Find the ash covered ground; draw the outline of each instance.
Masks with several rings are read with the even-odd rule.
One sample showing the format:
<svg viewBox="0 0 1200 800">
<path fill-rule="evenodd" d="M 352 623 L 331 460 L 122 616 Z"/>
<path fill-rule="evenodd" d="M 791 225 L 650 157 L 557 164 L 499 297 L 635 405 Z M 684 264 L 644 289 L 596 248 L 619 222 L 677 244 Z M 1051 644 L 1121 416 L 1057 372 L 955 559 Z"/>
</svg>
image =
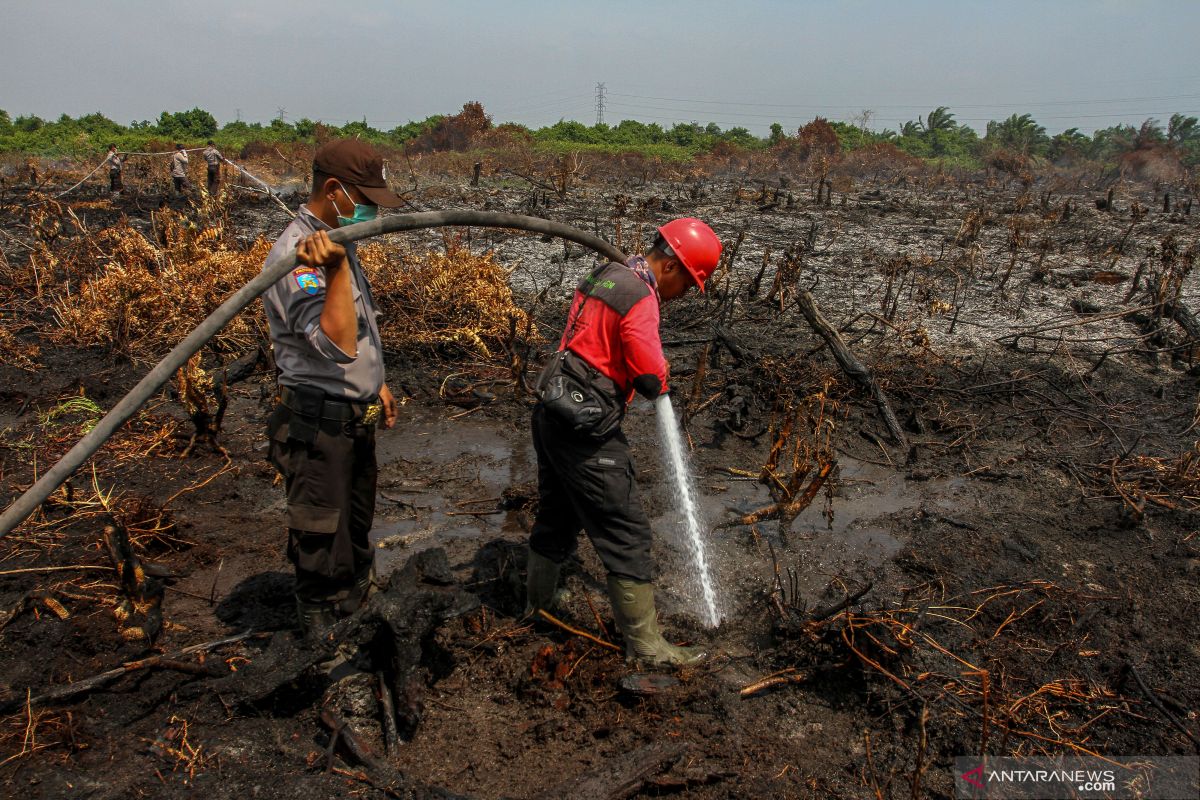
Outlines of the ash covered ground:
<svg viewBox="0 0 1200 800">
<path fill-rule="evenodd" d="M 428 232 L 405 239 L 409 249 L 493 251 L 542 338 L 513 336 L 511 352 L 488 360 L 446 350 L 389 353 L 389 382 L 405 402 L 397 428 L 379 434 L 378 565 L 412 601 L 442 604 L 405 656 L 401 744 L 377 762 L 350 753 L 321 718 L 322 681 L 296 637 L 279 488 L 264 455 L 274 378 L 263 363 L 230 390 L 217 449 L 203 440 L 188 450 L 191 421 L 168 389 L 123 433 L 27 524 L 0 542 L 0 783 L 10 797 L 381 797 L 952 797 L 954 756 L 976 754 L 1194 755 L 1197 732 L 1197 488 L 1196 257 L 1200 216 L 1153 184 L 1119 184 L 1113 195 L 1081 178 L 889 174 L 836 182 L 826 200 L 811 183 L 694 176 L 673 181 L 595 177 L 559 194 L 499 175 L 474 188 L 452 176 L 418 186 L 409 196 L 417 208 L 469 208 L 538 214 L 595 232 L 629 249 L 649 240 L 655 225 L 680 214 L 705 218 L 726 242 L 726 263 L 707 293 L 666 306 L 662 332 L 709 534 L 724 623 L 714 631 L 699 624 L 697 589 L 664 478 L 652 407 L 636 403 L 626 420 L 643 499 L 656 526 L 659 606 L 670 638 L 706 645 L 714 658 L 651 695 L 630 690 L 624 659 L 595 640 L 521 620 L 522 546 L 536 499 L 528 397 L 513 383 L 510 354 L 532 374 L 561 327 L 569 290 L 593 262 L 579 247 L 506 231 Z M 142 376 L 155 356 L 49 342 L 43 332 L 54 320 L 53 264 L 30 286 L 24 265 L 44 234 L 6 188 L 5 362 L 0 376 L 0 493 L 6 505 L 83 433 L 96 412 L 66 402 L 82 395 L 106 411 Z M 153 642 L 123 635 L 104 527 L 113 511 L 129 531 L 133 555 L 162 575 L 162 629 Z M 567 575 L 572 598 L 561 620 L 606 642 L 615 637 L 598 561 L 585 541 Z M 124 216 L 151 237 L 150 199 L 85 196 L 57 218 L 63 239 L 84 239 Z M 902 428 L 891 432 L 868 387 L 850 379 L 801 312 L 806 292 L 875 382 Z M 280 231 L 287 218 L 269 203 L 244 197 L 224 211 L 240 242 Z M 69 696 L 38 698 L 134 661 L 134 667 Z M 182 656 L 183 648 L 249 632 L 251 637 Z M 206 353 L 210 375 L 242 353 Z"/>
</svg>

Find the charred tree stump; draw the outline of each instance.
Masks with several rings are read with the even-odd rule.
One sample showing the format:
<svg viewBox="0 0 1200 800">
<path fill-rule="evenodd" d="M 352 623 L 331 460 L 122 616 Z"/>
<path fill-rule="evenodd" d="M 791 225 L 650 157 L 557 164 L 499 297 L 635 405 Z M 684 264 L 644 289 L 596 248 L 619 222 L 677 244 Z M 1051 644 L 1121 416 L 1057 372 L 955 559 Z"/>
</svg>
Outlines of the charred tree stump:
<svg viewBox="0 0 1200 800">
<path fill-rule="evenodd" d="M 120 626 L 120 634 L 126 641 L 141 641 L 152 645 L 162 629 L 163 620 L 161 607 L 166 587 L 161 580 L 149 576 L 146 569 L 134 552 L 126 528 L 114 519 L 110 519 L 103 531 L 104 543 L 114 567 L 120 577 L 122 596 L 112 611 Z"/>
<path fill-rule="evenodd" d="M 845 341 L 823 316 L 815 300 L 809 292 L 803 290 L 798 297 L 798 305 L 807 322 L 829 347 L 839 365 L 848 376 L 871 394 L 889 432 L 897 444 L 904 450 L 908 450 L 907 440 L 885 393 L 875 380 L 871 372 L 853 353 Z"/>
<path fill-rule="evenodd" d="M 1163 309 L 1163 316 L 1168 317 L 1174 321 L 1184 330 L 1192 346 L 1200 342 L 1200 320 L 1191 310 L 1180 303 L 1176 302 L 1165 305 Z"/>
<path fill-rule="evenodd" d="M 470 185 L 473 187 L 478 187 L 481 174 L 482 166 L 482 162 L 475 162 L 473 166 L 473 173 Z"/>
</svg>

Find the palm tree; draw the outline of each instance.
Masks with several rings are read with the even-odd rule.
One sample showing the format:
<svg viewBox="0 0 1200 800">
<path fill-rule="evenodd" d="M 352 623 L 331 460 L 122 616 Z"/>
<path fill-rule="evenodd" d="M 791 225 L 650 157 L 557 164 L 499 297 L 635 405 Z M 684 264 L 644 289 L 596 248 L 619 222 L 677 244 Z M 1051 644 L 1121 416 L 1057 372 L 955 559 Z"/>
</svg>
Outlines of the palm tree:
<svg viewBox="0 0 1200 800">
<path fill-rule="evenodd" d="M 1083 134 L 1076 128 L 1070 128 L 1060 133 L 1055 135 L 1049 144 L 1049 156 L 1052 160 L 1077 154 L 1087 154 L 1091 151 L 1092 139 Z"/>
<path fill-rule="evenodd" d="M 929 143 L 933 155 L 942 155 L 946 149 L 946 140 L 949 134 L 953 133 L 958 127 L 954 121 L 953 114 L 943 105 L 930 112 L 925 120 L 918 120 L 922 130 L 922 135 Z"/>
<path fill-rule="evenodd" d="M 1045 144 L 1047 140 L 1045 128 L 1037 124 L 1029 113 L 1018 115 L 1014 113 L 1008 119 L 1001 122 L 989 121 L 987 129 L 987 137 L 1004 147 L 1016 150 L 1027 155 L 1035 146 Z"/>
<path fill-rule="evenodd" d="M 1180 144 L 1196 139 L 1200 139 L 1200 121 L 1195 117 L 1189 117 L 1179 113 L 1175 113 L 1171 117 L 1168 124 L 1166 136 L 1169 143 Z"/>
<path fill-rule="evenodd" d="M 957 127 L 952 113 L 945 106 L 941 106 L 930 112 L 925 120 L 918 120 L 922 130 L 927 135 L 932 135 L 942 131 L 952 131 Z"/>
</svg>

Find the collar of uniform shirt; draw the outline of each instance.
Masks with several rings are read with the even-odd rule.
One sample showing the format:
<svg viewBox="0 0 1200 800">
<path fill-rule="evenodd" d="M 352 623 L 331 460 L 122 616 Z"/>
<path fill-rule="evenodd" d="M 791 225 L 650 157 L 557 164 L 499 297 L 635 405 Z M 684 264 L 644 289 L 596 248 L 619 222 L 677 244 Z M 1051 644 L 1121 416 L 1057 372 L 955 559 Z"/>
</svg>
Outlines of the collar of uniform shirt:
<svg viewBox="0 0 1200 800">
<path fill-rule="evenodd" d="M 307 218 L 314 226 L 318 230 L 334 230 L 309 209 L 307 204 L 302 204 L 299 209 L 299 213 Z"/>
<path fill-rule="evenodd" d="M 658 298 L 658 293 L 657 280 L 645 257 L 640 255 L 633 255 L 625 262 L 626 266 L 642 279 L 655 293 Z"/>
<path fill-rule="evenodd" d="M 298 214 L 305 217 L 316 230 L 323 230 L 330 231 L 335 229 L 327 224 L 309 209 L 305 203 L 299 207 Z M 347 251 L 348 256 L 351 260 L 352 267 L 357 265 L 356 242 L 348 242 L 343 245 Z"/>
</svg>

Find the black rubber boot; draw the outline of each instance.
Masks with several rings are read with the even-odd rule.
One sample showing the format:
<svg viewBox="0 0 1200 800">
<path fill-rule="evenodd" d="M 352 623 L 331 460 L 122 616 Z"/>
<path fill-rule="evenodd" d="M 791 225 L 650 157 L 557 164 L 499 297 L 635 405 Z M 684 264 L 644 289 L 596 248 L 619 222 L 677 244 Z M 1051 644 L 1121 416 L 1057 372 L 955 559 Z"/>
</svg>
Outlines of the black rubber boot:
<svg viewBox="0 0 1200 800">
<path fill-rule="evenodd" d="M 334 602 L 318 602 L 306 601 L 296 597 L 297 615 L 302 635 L 307 641 L 318 641 L 331 626 L 337 621 L 336 606 Z"/>
<path fill-rule="evenodd" d="M 526 587 L 527 601 L 524 613 L 526 617 L 534 616 L 540 608 L 553 615 L 563 597 L 564 593 L 557 588 L 561 570 L 560 565 L 530 549 L 527 565 L 527 582 Z"/>
</svg>

